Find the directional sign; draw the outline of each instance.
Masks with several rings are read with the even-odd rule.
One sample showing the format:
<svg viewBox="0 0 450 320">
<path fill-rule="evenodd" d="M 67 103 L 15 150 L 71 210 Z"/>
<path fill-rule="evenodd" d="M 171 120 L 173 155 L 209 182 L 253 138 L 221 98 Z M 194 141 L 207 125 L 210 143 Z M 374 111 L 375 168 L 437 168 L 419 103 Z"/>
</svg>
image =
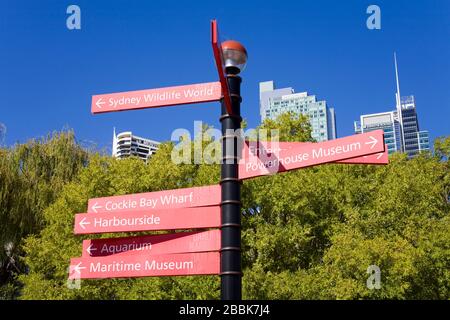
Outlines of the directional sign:
<svg viewBox="0 0 450 320">
<path fill-rule="evenodd" d="M 243 144 L 243 148 L 242 159 L 249 159 L 253 156 L 266 157 L 270 157 L 277 152 L 285 151 L 290 149 L 297 148 L 303 145 L 313 143 L 311 142 L 279 142 L 265 141 L 251 142 L 247 141 Z M 340 164 L 361 164 L 384 165 L 389 163 L 388 156 L 388 149 L 385 145 L 385 151 L 379 153 L 368 155 L 352 158 L 341 160 L 334 162 Z"/>
<path fill-rule="evenodd" d="M 143 254 L 137 255 L 136 254 L 128 255 L 84 258 L 75 258 L 71 259 L 69 275 L 69 279 L 118 278 L 160 276 L 203 275 L 216 275 L 220 273 L 220 252 L 207 252 L 205 253 L 194 253 L 163 255 L 155 255 L 155 256 Z"/>
<path fill-rule="evenodd" d="M 343 164 L 361 164 L 380 165 L 385 165 L 389 163 L 388 152 L 388 148 L 386 144 L 385 146 L 385 151 L 379 153 L 368 155 L 337 161 L 334 163 Z"/>
<path fill-rule="evenodd" d="M 96 257 L 114 255 L 128 255 L 133 254 L 156 255 L 163 254 L 186 253 L 215 251 L 219 251 L 221 246 L 221 234 L 220 230 L 213 230 L 193 232 L 182 232 L 158 235 L 149 235 L 132 237 L 105 239 L 84 240 L 82 257 Z"/>
<path fill-rule="evenodd" d="M 250 154 L 248 158 L 242 158 L 239 167 L 239 177 L 241 180 L 259 176 L 267 175 L 320 164 L 327 163 L 384 152 L 385 150 L 383 130 L 379 130 L 367 133 L 360 134 L 338 139 L 317 143 L 312 143 L 302 144 L 296 147 L 290 149 L 272 152 L 261 151 L 259 156 Z M 267 158 L 261 155 L 267 154 Z"/>
<path fill-rule="evenodd" d="M 160 230 L 195 229 L 219 227 L 221 223 L 219 206 L 214 206 L 210 207 L 185 208 L 173 209 L 162 209 L 114 213 L 104 213 L 76 214 L 75 219 L 74 234 L 80 234 L 105 233 L 116 232 L 130 232 Z"/>
<path fill-rule="evenodd" d="M 141 211 L 151 209 L 169 209 L 208 206 L 218 205 L 221 201 L 221 190 L 219 184 L 210 186 L 187 188 L 136 194 L 89 199 L 87 213 L 98 213 L 105 212 L 112 213 Z"/>
<path fill-rule="evenodd" d="M 222 91 L 220 82 L 211 82 L 209 83 L 204 83 L 153 89 L 142 90 L 98 95 L 92 96 L 91 111 L 93 114 L 100 113 L 135 109 L 150 108 L 195 103 L 218 101 L 221 99 Z"/>
</svg>

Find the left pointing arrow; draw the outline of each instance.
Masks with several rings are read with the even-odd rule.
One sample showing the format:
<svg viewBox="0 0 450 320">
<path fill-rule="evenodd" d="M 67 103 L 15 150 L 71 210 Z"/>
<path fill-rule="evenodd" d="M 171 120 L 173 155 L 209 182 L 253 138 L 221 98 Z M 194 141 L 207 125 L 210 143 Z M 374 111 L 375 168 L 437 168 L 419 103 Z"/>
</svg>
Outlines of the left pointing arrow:
<svg viewBox="0 0 450 320">
<path fill-rule="evenodd" d="M 81 272 L 82 269 L 86 269 L 86 267 L 82 267 L 81 264 L 82 266 L 82 262 L 79 262 L 77 265 L 73 266 L 73 270 L 78 273 L 82 273 Z"/>
<path fill-rule="evenodd" d="M 86 222 L 86 217 L 84 217 L 79 223 L 80 227 L 84 230 L 86 229 L 85 226 L 86 225 L 90 224 L 90 222 Z"/>
<path fill-rule="evenodd" d="M 86 248 L 86 252 L 90 255 L 88 256 L 92 256 L 92 251 L 96 251 L 97 249 L 92 247 L 94 246 L 91 244 Z"/>
<path fill-rule="evenodd" d="M 103 206 L 99 206 L 97 202 L 92 206 L 92 211 L 95 213 L 97 213 L 97 209 L 101 209 L 102 207 Z"/>
<path fill-rule="evenodd" d="M 105 103 L 102 99 L 103 98 L 98 99 L 96 102 L 96 106 L 101 109 L 103 104 L 105 104 Z"/>
</svg>

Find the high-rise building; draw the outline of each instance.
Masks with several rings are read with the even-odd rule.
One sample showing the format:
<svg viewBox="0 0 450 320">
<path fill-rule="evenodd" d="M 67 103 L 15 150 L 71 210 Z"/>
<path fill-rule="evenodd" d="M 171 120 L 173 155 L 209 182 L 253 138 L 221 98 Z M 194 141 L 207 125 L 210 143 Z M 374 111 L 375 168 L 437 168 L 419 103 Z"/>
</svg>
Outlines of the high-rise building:
<svg viewBox="0 0 450 320">
<path fill-rule="evenodd" d="M 422 151 L 429 150 L 429 135 L 428 131 L 420 130 L 418 120 L 414 96 L 409 96 L 401 97 L 400 90 L 396 55 L 394 54 L 396 81 L 397 92 L 396 93 L 396 109 L 392 111 L 380 113 L 361 115 L 359 121 L 354 121 L 355 133 L 363 133 L 379 129 L 383 129 L 385 134 L 385 142 L 388 147 L 389 154 L 396 152 L 405 152 L 410 158 Z"/>
<path fill-rule="evenodd" d="M 336 124 L 334 108 L 328 107 L 325 100 L 317 100 L 315 95 L 308 95 L 308 92 L 295 93 L 293 88 L 289 87 L 276 90 L 273 81 L 260 82 L 260 110 L 261 122 L 267 118 L 274 119 L 279 115 L 286 112 L 293 112 L 297 114 L 303 114 L 309 117 L 312 129 L 312 137 L 317 141 L 322 141 L 331 140 L 336 138 Z"/>
<path fill-rule="evenodd" d="M 159 142 L 144 138 L 133 135 L 132 132 L 123 132 L 116 135 L 115 129 L 114 128 L 113 137 L 113 141 L 112 156 L 120 159 L 132 156 L 136 156 L 146 161 L 156 152 L 160 143 Z"/>
<path fill-rule="evenodd" d="M 400 126 L 397 115 L 396 111 L 388 111 L 390 112 L 385 112 L 373 114 L 361 115 L 360 121 L 355 121 L 355 133 L 359 133 L 368 132 L 376 130 L 383 129 L 384 133 L 385 143 L 388 148 L 388 153 L 391 154 L 394 152 L 401 151 L 401 137 Z"/>
</svg>

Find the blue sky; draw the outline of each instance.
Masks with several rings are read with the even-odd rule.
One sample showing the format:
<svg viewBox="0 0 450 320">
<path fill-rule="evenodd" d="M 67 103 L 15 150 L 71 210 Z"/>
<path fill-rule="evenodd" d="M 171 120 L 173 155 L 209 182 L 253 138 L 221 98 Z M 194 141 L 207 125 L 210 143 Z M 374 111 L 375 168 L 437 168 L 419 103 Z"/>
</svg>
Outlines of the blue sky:
<svg viewBox="0 0 450 320">
<path fill-rule="evenodd" d="M 450 0 L 345 1 L 140 1 L 46 0 L 38 1 L 0 0 L 0 121 L 7 126 L 6 144 L 11 145 L 67 127 L 73 128 L 79 140 L 95 142 L 99 148 L 111 147 L 113 126 L 119 131 L 130 130 L 139 135 L 161 141 L 169 140 L 173 130 L 179 128 L 194 129 L 194 120 L 200 120 L 218 127 L 219 103 L 212 103 L 94 115 L 90 113 L 91 95 L 213 81 L 217 80 L 210 40 L 210 19 L 218 19 L 222 39 L 237 39 L 245 45 L 249 54 L 247 68 L 242 74 L 242 114 L 252 128 L 259 124 L 258 82 L 273 79 L 278 87 L 293 87 L 298 92 L 305 91 L 327 101 L 336 111 L 339 137 L 353 134 L 353 122 L 360 114 L 387 111 L 395 108 L 395 85 L 393 51 L 397 51 L 402 95 L 415 94 L 421 129 L 429 129 L 432 138 L 450 134 Z M 66 25 L 66 9 L 71 3 L 81 7 L 81 30 L 67 30 Z M 366 7 L 376 3 L 381 9 L 381 30 L 368 30 L 366 26 Z"/>
</svg>

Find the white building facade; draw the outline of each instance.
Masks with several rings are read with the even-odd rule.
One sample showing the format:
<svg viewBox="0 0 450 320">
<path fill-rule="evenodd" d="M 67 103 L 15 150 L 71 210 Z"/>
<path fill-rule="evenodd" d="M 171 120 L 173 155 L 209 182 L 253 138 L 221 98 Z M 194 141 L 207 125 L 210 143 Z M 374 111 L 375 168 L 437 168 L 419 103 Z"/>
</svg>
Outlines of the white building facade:
<svg viewBox="0 0 450 320">
<path fill-rule="evenodd" d="M 136 156 L 145 161 L 146 161 L 158 150 L 159 142 L 152 140 L 133 135 L 131 131 L 123 132 L 116 135 L 115 129 L 114 128 L 113 139 L 112 156 L 121 159 L 126 158 L 132 156 Z"/>
<path fill-rule="evenodd" d="M 308 95 L 308 92 L 295 93 L 293 88 L 289 88 L 275 89 L 273 81 L 260 82 L 260 110 L 261 122 L 267 118 L 272 119 L 276 119 L 281 113 L 291 112 L 308 116 L 311 124 L 312 132 L 312 136 L 317 142 L 336 139 L 336 122 L 334 108 L 328 108 L 326 100 L 317 100 L 315 95 Z"/>
</svg>

